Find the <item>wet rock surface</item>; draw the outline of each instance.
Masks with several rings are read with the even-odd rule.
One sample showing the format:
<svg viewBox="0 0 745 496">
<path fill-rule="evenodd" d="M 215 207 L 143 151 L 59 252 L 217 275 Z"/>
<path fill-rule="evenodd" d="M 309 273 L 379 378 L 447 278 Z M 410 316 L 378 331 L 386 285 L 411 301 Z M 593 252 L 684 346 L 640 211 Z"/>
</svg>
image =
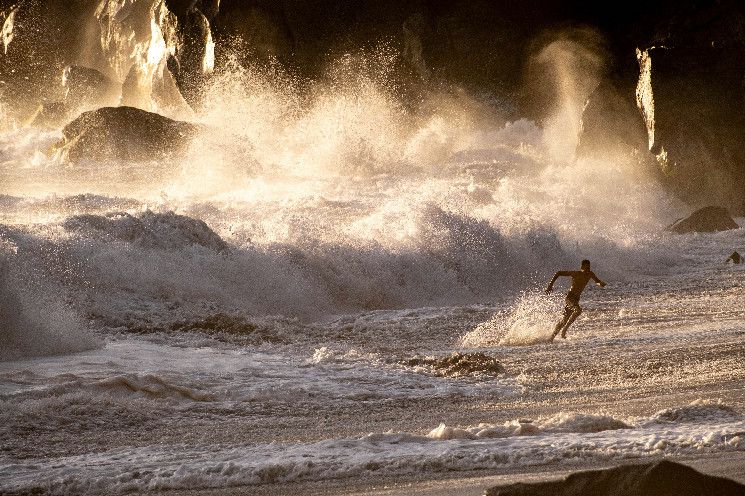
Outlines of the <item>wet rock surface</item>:
<svg viewBox="0 0 745 496">
<path fill-rule="evenodd" d="M 726 208 L 712 206 L 708 206 L 696 211 L 686 218 L 677 221 L 667 228 L 667 230 L 678 234 L 682 234 L 694 232 L 714 232 L 740 228 L 739 226 L 729 214 Z"/>
<path fill-rule="evenodd" d="M 173 120 L 158 114 L 131 107 L 105 107 L 93 111 L 85 112 L 64 127 L 62 131 L 64 136 L 54 147 L 63 162 L 78 163 L 89 161 L 140 161 L 161 160 L 175 156 L 184 151 L 191 140 L 200 130 L 200 126 L 185 122 Z"/>
<path fill-rule="evenodd" d="M 648 464 L 634 465 L 625 465 L 607 470 L 599 470 L 574 473 L 563 480 L 530 484 L 520 483 L 488 489 L 485 496 L 541 496 L 550 494 L 556 496 L 700 496 L 704 495 L 739 496 L 745 494 L 745 486 L 731 480 L 703 474 L 685 465 L 664 460 Z"/>
<path fill-rule="evenodd" d="M 504 373 L 505 369 L 497 359 L 484 353 L 465 353 L 455 352 L 451 355 L 446 357 L 417 356 L 398 362 L 408 367 L 425 369 L 435 375 L 446 377 L 460 377 L 486 375 L 495 375 Z"/>
</svg>

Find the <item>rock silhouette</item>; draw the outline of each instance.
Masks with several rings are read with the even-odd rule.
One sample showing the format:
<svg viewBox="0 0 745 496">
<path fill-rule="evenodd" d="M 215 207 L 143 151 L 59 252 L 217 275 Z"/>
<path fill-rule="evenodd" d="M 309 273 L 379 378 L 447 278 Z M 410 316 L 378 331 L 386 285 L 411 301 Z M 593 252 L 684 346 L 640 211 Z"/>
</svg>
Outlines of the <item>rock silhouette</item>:
<svg viewBox="0 0 745 496">
<path fill-rule="evenodd" d="M 54 147 L 63 162 L 78 163 L 86 161 L 139 161 L 160 160 L 174 156 L 183 151 L 193 137 L 198 133 L 200 126 L 167 118 L 158 114 L 131 107 L 106 107 L 91 111 L 85 112 L 64 127 L 62 131 L 64 136 Z"/>
<path fill-rule="evenodd" d="M 486 491 L 486 496 L 650 496 L 740 496 L 745 495 L 745 486 L 731 480 L 703 474 L 685 465 L 664 460 L 659 462 L 637 465 L 625 465 L 607 470 L 601 470 L 573 473 L 563 480 L 531 484 L 521 483 L 492 488 Z"/>
<path fill-rule="evenodd" d="M 713 232 L 739 228 L 739 225 L 734 221 L 725 208 L 713 206 L 708 206 L 694 212 L 686 218 L 677 221 L 667 228 L 667 230 L 675 233 L 682 234 L 694 232 Z"/>
</svg>

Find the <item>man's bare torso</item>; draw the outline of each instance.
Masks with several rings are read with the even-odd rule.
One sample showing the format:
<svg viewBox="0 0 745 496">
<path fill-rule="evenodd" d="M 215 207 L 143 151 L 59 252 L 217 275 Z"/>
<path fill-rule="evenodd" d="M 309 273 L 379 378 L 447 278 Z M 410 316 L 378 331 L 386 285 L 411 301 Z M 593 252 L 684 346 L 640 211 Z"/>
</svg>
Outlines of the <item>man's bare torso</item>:
<svg viewBox="0 0 745 496">
<path fill-rule="evenodd" d="M 571 277 L 572 283 L 569 292 L 579 297 L 591 279 L 598 279 L 592 271 L 579 271 L 568 271 L 560 272 L 560 275 Z"/>
</svg>

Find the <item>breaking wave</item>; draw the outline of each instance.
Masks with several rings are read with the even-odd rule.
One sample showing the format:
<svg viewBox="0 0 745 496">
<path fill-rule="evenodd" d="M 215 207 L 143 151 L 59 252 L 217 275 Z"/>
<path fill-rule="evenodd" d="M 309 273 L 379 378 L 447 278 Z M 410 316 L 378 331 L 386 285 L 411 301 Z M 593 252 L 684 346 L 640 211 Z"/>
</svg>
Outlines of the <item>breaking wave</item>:
<svg viewBox="0 0 745 496">
<path fill-rule="evenodd" d="M 51 281 L 33 266 L 33 260 L 18 255 L 16 246 L 4 239 L 0 229 L 0 360 L 15 359 L 31 356 L 63 354 L 94 348 L 100 345 L 100 341 L 87 331 L 81 318 L 61 296 L 61 288 L 58 281 Z M 49 261 L 51 253 L 42 253 Z"/>
<path fill-rule="evenodd" d="M 217 397 L 211 393 L 202 392 L 183 386 L 175 385 L 156 375 L 150 374 L 144 375 L 123 375 L 99 381 L 94 386 L 108 391 L 131 394 L 138 394 L 150 398 L 165 399 L 169 398 L 178 399 L 186 399 L 194 401 L 214 401 Z"/>
<path fill-rule="evenodd" d="M 35 264 L 49 283 L 71 285 L 70 297 L 79 312 L 111 327 L 126 326 L 142 328 L 147 321 L 155 328 L 173 327 L 177 321 L 196 321 L 206 314 L 273 315 L 308 318 L 350 311 L 476 302 L 532 284 L 533 274 L 545 264 L 543 253 L 550 251 L 557 260 L 565 256 L 553 236 L 530 230 L 525 236 L 506 236 L 489 224 L 430 205 L 413 218 L 418 234 L 410 246 L 397 247 L 370 243 L 331 243 L 315 237 L 294 237 L 293 242 L 255 243 L 248 237 L 214 230 L 201 220 L 167 211 L 158 213 L 147 210 L 133 213 L 79 214 L 68 217 L 57 224 L 39 224 L 29 229 L 3 226 L 4 237 L 18 245 L 18 257 Z M 43 258 L 45 249 L 57 252 L 53 265 Z"/>
<path fill-rule="evenodd" d="M 137 244 L 145 248 L 178 249 L 190 246 L 201 246 L 218 252 L 227 249 L 227 244 L 202 221 L 170 212 L 156 213 L 146 211 L 136 216 L 123 212 L 117 212 L 104 215 L 94 215 L 90 214 L 78 215 L 68 218 L 62 225 L 68 231 L 83 233 L 92 238 L 117 240 Z"/>
<path fill-rule="evenodd" d="M 485 424 L 464 428 L 450 427 L 443 424 L 432 430 L 427 436 L 431 438 L 443 440 L 454 439 L 503 438 L 517 436 L 529 436 L 554 433 L 590 433 L 621 429 L 630 429 L 631 425 L 610 416 L 562 412 L 548 418 L 535 420 L 513 420 L 500 425 Z"/>
</svg>

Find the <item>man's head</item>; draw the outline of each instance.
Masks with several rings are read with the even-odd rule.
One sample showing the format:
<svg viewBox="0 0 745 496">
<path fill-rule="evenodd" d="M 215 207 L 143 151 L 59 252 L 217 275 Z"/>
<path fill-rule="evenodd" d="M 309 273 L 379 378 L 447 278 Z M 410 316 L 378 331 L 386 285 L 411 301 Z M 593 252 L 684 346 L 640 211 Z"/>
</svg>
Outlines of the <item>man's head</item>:
<svg viewBox="0 0 745 496">
<path fill-rule="evenodd" d="M 590 269 L 590 261 L 586 259 L 583 259 L 581 263 L 581 270 L 584 271 L 589 271 Z"/>
</svg>

